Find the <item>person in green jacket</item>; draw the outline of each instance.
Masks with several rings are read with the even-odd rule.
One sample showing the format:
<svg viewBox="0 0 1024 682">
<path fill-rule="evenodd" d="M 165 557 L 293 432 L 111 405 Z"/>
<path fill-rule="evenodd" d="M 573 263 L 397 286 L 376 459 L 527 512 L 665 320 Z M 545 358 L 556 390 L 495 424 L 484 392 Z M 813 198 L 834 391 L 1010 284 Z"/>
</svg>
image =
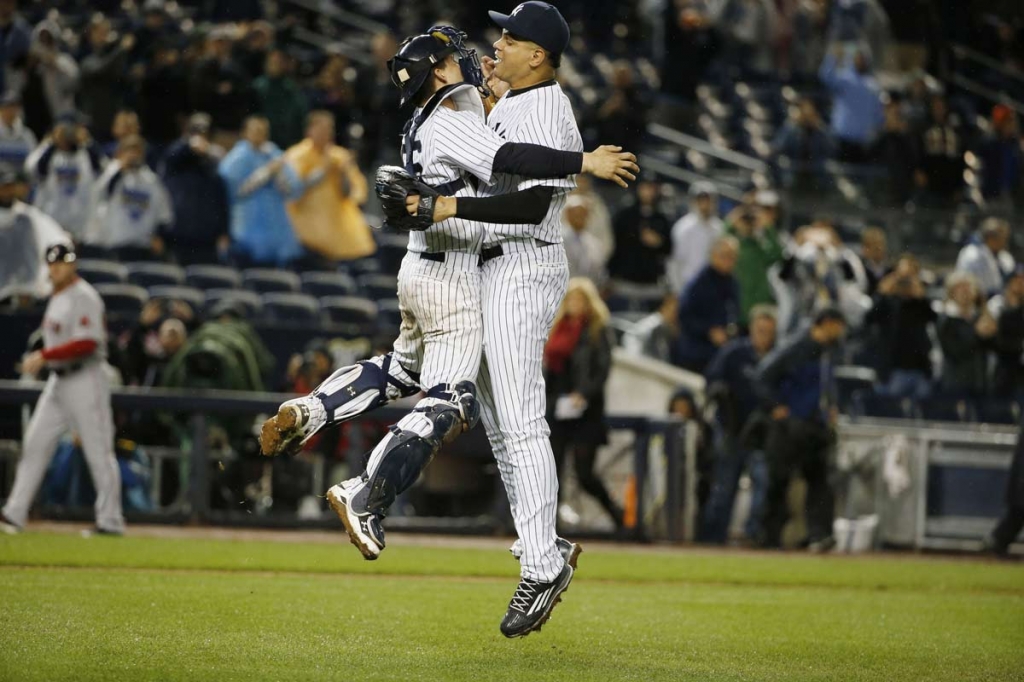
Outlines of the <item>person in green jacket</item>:
<svg viewBox="0 0 1024 682">
<path fill-rule="evenodd" d="M 303 91 L 298 84 L 288 73 L 289 57 L 282 48 L 274 48 L 267 55 L 264 75 L 255 80 L 253 84 L 261 113 L 270 121 L 271 140 L 283 150 L 302 140 L 305 133 L 305 121 L 308 110 L 307 100 Z"/>
<path fill-rule="evenodd" d="M 783 248 L 775 226 L 779 198 L 775 192 L 764 191 L 756 193 L 753 202 L 745 202 L 731 212 L 726 221 L 726 232 L 739 241 L 739 252 L 734 275 L 738 281 L 740 292 L 740 311 L 739 322 L 742 327 L 747 327 L 749 311 L 756 305 L 775 304 L 775 295 L 768 276 L 769 269 L 783 258 Z"/>
</svg>

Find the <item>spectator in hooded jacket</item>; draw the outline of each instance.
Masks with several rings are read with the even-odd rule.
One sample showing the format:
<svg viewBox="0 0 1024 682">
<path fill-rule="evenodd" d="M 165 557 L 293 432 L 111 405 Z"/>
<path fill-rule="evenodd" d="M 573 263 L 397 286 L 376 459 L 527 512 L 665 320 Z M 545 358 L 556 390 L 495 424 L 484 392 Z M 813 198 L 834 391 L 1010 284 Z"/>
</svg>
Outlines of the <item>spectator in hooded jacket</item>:
<svg viewBox="0 0 1024 682">
<path fill-rule="evenodd" d="M 739 286 L 734 275 L 740 245 L 735 238 L 726 236 L 719 239 L 712 246 L 709 262 L 686 287 L 680 299 L 678 315 L 681 331 L 673 361 L 678 365 L 693 372 L 702 373 L 717 351 L 732 337 L 736 335 L 740 307 Z"/>
<path fill-rule="evenodd" d="M 80 75 L 78 65 L 71 56 L 62 51 L 59 26 L 54 21 L 44 20 L 33 30 L 32 43 L 26 60 L 26 81 L 22 93 L 26 122 L 37 136 L 41 136 L 50 128 L 54 121 L 65 115 L 75 112 L 75 93 L 78 88 Z"/>
<path fill-rule="evenodd" d="M 88 220 L 92 186 L 102 170 L 103 158 L 99 149 L 75 114 L 68 114 L 60 118 L 52 132 L 26 160 L 26 170 L 36 188 L 34 204 L 55 220 L 77 240 L 81 240 Z"/>
<path fill-rule="evenodd" d="M 110 163 L 98 180 L 94 189 L 91 219 L 85 238 L 86 243 L 111 250 L 123 260 L 138 260 L 159 258 L 165 251 L 164 239 L 173 221 L 171 203 L 166 189 L 160 179 L 145 163 L 145 143 L 140 136 L 128 136 L 120 142 L 115 160 Z"/>
<path fill-rule="evenodd" d="M 167 236 L 168 249 L 182 265 L 217 262 L 226 256 L 230 241 L 228 236 L 229 208 L 225 186 L 217 170 L 220 151 L 209 139 L 209 117 L 197 113 L 192 118 L 185 136 L 169 148 L 164 160 L 161 176 L 170 195 L 174 216 L 174 223 Z"/>
<path fill-rule="evenodd" d="M 37 146 L 37 140 L 32 131 L 25 126 L 21 114 L 21 104 L 20 97 L 15 93 L 11 92 L 0 96 L 0 164 L 4 164 L 16 169 L 22 169 L 27 158 Z"/>
<path fill-rule="evenodd" d="M 285 266 L 302 255 L 302 249 L 295 235 L 285 208 L 285 201 L 299 186 L 299 180 L 293 169 L 284 162 L 282 151 L 269 139 L 270 127 L 267 118 L 252 116 L 247 119 L 243 128 L 243 137 L 219 165 L 219 172 L 227 187 L 231 204 L 232 256 L 244 264 Z"/>
</svg>

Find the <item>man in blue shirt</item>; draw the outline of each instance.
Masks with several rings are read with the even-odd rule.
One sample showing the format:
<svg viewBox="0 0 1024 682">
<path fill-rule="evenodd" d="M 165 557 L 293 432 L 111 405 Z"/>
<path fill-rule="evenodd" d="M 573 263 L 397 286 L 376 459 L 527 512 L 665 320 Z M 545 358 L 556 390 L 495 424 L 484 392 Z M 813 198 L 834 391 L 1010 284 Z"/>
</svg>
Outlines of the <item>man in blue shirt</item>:
<svg viewBox="0 0 1024 682">
<path fill-rule="evenodd" d="M 739 289 L 737 281 L 733 275 L 738 257 L 739 245 L 735 238 L 728 236 L 719 238 L 711 247 L 709 262 L 688 284 L 681 295 L 678 312 L 681 334 L 674 350 L 673 362 L 685 369 L 701 374 L 715 354 L 736 332 L 739 316 Z"/>
<path fill-rule="evenodd" d="M 788 515 L 786 496 L 792 471 L 800 469 L 807 485 L 806 510 L 809 546 L 816 550 L 826 550 L 835 544 L 831 534 L 835 499 L 827 481 L 828 465 L 827 457 L 832 438 L 831 428 L 836 416 L 832 352 L 846 332 L 846 322 L 841 312 L 834 308 L 824 308 L 817 313 L 810 328 L 795 335 L 763 360 L 755 373 L 754 386 L 761 407 L 771 417 L 764 444 L 769 477 L 763 525 L 762 544 L 767 547 L 780 547 L 782 530 Z"/>
<path fill-rule="evenodd" d="M 822 62 L 818 76 L 833 96 L 831 119 L 832 130 L 838 142 L 839 160 L 848 163 L 863 163 L 868 161 L 868 151 L 884 121 L 884 113 L 881 96 L 881 88 L 871 72 L 870 59 L 864 50 L 857 50 L 852 57 L 852 64 L 845 60 L 840 64 L 835 53 L 829 53 Z"/>
<path fill-rule="evenodd" d="M 709 502 L 702 517 L 701 540 L 723 544 L 726 540 L 739 479 L 744 467 L 748 469 L 753 485 L 750 513 L 745 528 L 745 535 L 753 541 L 759 537 L 767 475 L 763 452 L 748 445 L 744 437 L 751 417 L 758 408 L 758 397 L 754 389 L 753 378 L 759 363 L 775 347 L 777 324 L 775 308 L 769 306 L 755 306 L 750 313 L 750 336 L 730 341 L 718 351 L 705 374 L 708 398 L 717 402 L 716 437 L 717 452 Z"/>
</svg>

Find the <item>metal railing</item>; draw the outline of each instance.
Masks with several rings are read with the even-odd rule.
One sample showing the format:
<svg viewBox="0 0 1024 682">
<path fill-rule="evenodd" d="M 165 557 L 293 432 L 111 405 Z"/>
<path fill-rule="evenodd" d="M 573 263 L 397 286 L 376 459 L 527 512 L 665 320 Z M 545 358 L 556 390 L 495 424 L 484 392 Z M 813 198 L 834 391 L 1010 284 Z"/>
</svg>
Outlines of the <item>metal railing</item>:
<svg viewBox="0 0 1024 682">
<path fill-rule="evenodd" d="M 256 393 L 216 390 L 177 390 L 154 388 L 122 387 L 111 391 L 113 409 L 148 412 L 161 411 L 186 415 L 191 448 L 180 455 L 189 461 L 189 475 L 181 508 L 170 514 L 128 515 L 129 521 L 142 520 L 149 522 L 184 522 L 232 525 L 281 525 L 282 517 L 272 519 L 235 512 L 214 511 L 210 506 L 210 473 L 211 453 L 208 443 L 209 417 L 223 415 L 254 415 L 275 413 L 281 402 L 296 396 L 290 394 Z M 657 535 L 676 542 L 691 535 L 696 512 L 692 501 L 687 505 L 683 491 L 695 485 L 695 444 L 678 421 L 630 416 L 608 416 L 605 421 L 610 429 L 633 432 L 632 469 L 636 482 L 636 513 L 635 540 L 645 540 Z M 657 446 L 664 449 L 666 466 L 665 477 L 666 485 L 663 509 L 663 533 L 655 532 L 653 523 L 647 523 L 653 515 L 647 507 L 647 482 L 650 477 L 652 449 L 657 439 Z M 0 380 L 0 405 L 31 405 L 38 399 L 44 384 Z M 360 418 L 388 422 L 398 421 L 408 410 L 394 406 L 381 408 Z M 453 530 L 449 527 L 439 528 L 424 524 L 411 523 L 402 528 L 412 530 Z M 298 517 L 282 519 L 287 525 L 300 524 Z M 476 530 L 491 532 L 495 529 L 476 526 Z"/>
</svg>

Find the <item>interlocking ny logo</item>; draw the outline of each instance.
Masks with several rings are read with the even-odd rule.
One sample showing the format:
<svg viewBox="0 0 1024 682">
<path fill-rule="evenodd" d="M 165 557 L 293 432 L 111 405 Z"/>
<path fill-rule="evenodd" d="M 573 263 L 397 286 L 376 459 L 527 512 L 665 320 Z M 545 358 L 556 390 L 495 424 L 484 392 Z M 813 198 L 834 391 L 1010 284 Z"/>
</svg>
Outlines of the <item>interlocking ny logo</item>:
<svg viewBox="0 0 1024 682">
<path fill-rule="evenodd" d="M 511 12 L 511 16 L 515 16 L 524 8 L 525 4 L 525 3 L 519 5 Z"/>
</svg>

